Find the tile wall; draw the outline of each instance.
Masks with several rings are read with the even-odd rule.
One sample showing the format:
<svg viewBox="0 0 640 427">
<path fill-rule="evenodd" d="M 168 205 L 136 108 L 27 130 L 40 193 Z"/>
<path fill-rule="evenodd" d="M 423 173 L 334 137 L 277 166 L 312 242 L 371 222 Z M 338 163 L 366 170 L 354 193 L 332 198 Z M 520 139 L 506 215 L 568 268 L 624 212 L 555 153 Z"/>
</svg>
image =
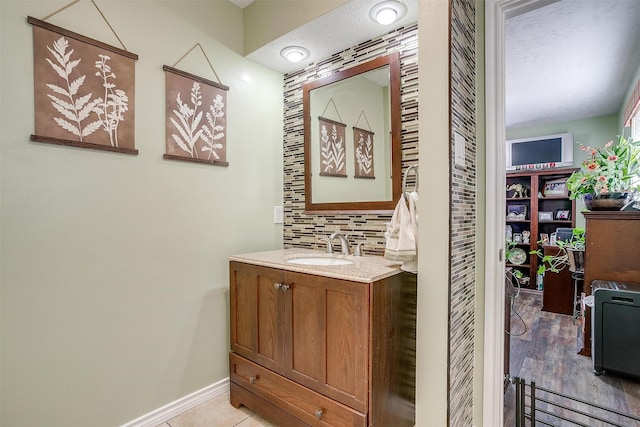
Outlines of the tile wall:
<svg viewBox="0 0 640 427">
<path fill-rule="evenodd" d="M 450 9 L 451 13 L 450 34 L 450 91 L 451 151 L 451 173 L 450 177 L 451 193 L 450 219 L 451 223 L 450 247 L 451 253 L 450 275 L 449 354 L 449 409 L 451 426 L 473 426 L 473 399 L 475 308 L 476 293 L 475 288 L 475 246 L 477 222 L 476 211 L 476 173 L 477 169 L 476 148 L 476 81 L 475 2 L 464 0 L 452 0 Z M 464 167 L 455 166 L 453 162 L 453 137 L 455 131 L 466 138 L 465 161 Z"/>
<path fill-rule="evenodd" d="M 399 28 L 375 39 L 367 41 L 292 73 L 285 75 L 284 84 L 284 209 L 285 215 L 283 237 L 284 247 L 323 248 L 323 243 L 319 241 L 319 237 L 325 237 L 338 230 L 344 233 L 363 233 L 368 243 L 364 248 L 365 253 L 382 255 L 384 251 L 384 232 L 392 214 L 364 214 L 308 215 L 304 213 L 305 200 L 304 181 L 304 160 L 302 86 L 327 74 L 328 70 L 336 72 L 387 54 L 396 51 L 400 51 L 401 69 L 402 159 L 403 171 L 411 165 L 418 165 L 418 34 L 417 23 L 413 25 Z"/>
</svg>

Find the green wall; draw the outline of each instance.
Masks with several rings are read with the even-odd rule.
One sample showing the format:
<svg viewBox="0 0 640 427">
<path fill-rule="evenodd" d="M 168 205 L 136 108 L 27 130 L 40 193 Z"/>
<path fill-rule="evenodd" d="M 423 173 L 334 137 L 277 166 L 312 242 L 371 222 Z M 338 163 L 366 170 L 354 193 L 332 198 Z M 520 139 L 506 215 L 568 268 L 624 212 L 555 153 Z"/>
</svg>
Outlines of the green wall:
<svg viewBox="0 0 640 427">
<path fill-rule="evenodd" d="M 303 26 L 347 2 L 348 0 L 269 0 L 256 0 L 243 10 L 245 27 L 244 34 L 244 51 L 247 55 L 280 37 L 299 27 Z"/>
<path fill-rule="evenodd" d="M 525 128 L 507 129 L 507 139 L 514 139 L 555 134 L 569 132 L 573 133 L 574 139 L 573 163 L 575 167 L 579 167 L 582 161 L 587 158 L 587 153 L 580 149 L 580 144 L 592 147 L 604 146 L 609 141 L 610 141 L 623 130 L 619 126 L 619 118 L 618 114 L 610 115 L 586 119 Z M 576 218 L 576 227 L 584 228 L 585 224 L 584 215 L 578 214 Z M 584 203 L 579 199 L 576 204 L 576 211 L 581 212 L 584 208 Z"/>
<path fill-rule="evenodd" d="M 0 215 L 1 353 L 2 426 L 117 426 L 228 377 L 228 258 L 229 254 L 278 248 L 282 246 L 282 226 L 272 224 L 273 206 L 282 204 L 282 75 L 242 58 L 243 11 L 227 1 L 121 1 L 97 2 L 127 48 L 140 56 L 136 64 L 136 156 L 29 142 L 34 127 L 32 34 L 27 15 L 40 19 L 65 5 L 67 1 L 1 1 L 0 6 L 1 74 L 0 161 L 1 204 Z M 228 102 L 228 168 L 164 160 L 164 64 L 172 65 L 197 42 L 203 46 L 223 84 L 230 86 Z M 114 45 L 119 44 L 90 1 L 81 2 L 50 18 L 48 22 Z M 216 77 L 197 48 L 176 67 L 215 81 Z"/>
<path fill-rule="evenodd" d="M 418 253 L 419 272 L 418 277 L 416 349 L 416 426 L 447 426 L 449 408 L 448 391 L 449 292 L 450 282 L 449 272 L 450 264 L 449 250 L 450 230 L 449 213 L 450 197 L 449 178 L 449 138 L 450 134 L 449 97 L 450 72 L 449 67 L 449 31 L 450 27 L 449 2 L 445 1 L 419 2 L 419 57 L 428 59 L 420 63 L 419 72 L 419 153 L 430 153 L 419 157 L 421 190 L 423 195 L 418 203 L 420 249 Z"/>
</svg>

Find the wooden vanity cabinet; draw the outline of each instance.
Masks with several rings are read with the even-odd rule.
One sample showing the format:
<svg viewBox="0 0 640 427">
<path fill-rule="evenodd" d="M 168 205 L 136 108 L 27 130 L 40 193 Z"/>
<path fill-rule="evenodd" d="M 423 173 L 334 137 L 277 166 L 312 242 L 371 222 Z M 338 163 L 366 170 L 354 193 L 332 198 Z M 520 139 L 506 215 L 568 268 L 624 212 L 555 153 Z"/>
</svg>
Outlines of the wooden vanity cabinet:
<svg viewBox="0 0 640 427">
<path fill-rule="evenodd" d="M 232 262 L 230 270 L 230 286 L 231 348 L 233 352 L 257 363 L 277 373 L 284 373 L 284 299 L 280 297 L 280 293 L 277 285 L 283 283 L 283 275 L 281 271 L 257 266 L 239 264 Z"/>
<path fill-rule="evenodd" d="M 415 282 L 412 291 L 408 291 L 404 273 L 372 283 L 361 283 L 294 272 L 230 261 L 231 345 L 230 361 L 231 403 L 237 407 L 244 405 L 285 426 L 295 425 L 332 426 L 413 426 L 413 388 L 407 394 L 407 379 L 412 380 L 416 362 L 407 363 L 407 350 L 415 356 L 415 323 L 406 316 L 406 310 L 415 305 Z"/>
</svg>

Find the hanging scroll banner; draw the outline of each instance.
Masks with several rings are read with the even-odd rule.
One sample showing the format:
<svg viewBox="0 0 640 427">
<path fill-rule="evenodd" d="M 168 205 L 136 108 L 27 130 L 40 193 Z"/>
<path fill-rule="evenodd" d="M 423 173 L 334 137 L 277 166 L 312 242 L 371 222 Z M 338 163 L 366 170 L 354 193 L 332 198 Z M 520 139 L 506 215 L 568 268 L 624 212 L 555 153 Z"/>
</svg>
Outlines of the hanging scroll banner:
<svg viewBox="0 0 640 427">
<path fill-rule="evenodd" d="M 327 176 L 346 177 L 346 145 L 345 141 L 346 133 L 346 125 L 323 117 L 318 117 L 320 134 L 320 175 Z"/>
<path fill-rule="evenodd" d="M 364 178 L 375 179 L 374 170 L 374 146 L 373 141 L 374 133 L 370 131 L 354 127 L 353 126 L 354 146 L 355 178 Z"/>
<path fill-rule="evenodd" d="M 135 94 L 135 62 L 137 55 L 30 17 L 26 20 L 33 25 L 34 63 L 35 132 L 31 137 L 32 141 L 133 154 L 139 154 L 135 147 L 135 122 L 134 118 Z"/>
</svg>

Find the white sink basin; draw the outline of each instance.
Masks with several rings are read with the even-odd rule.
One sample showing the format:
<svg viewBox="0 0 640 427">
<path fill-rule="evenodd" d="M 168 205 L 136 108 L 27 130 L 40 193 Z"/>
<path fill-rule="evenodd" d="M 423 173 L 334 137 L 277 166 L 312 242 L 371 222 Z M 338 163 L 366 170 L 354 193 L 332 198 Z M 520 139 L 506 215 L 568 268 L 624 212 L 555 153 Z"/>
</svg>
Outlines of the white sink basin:
<svg viewBox="0 0 640 427">
<path fill-rule="evenodd" d="M 340 266 L 353 264 L 353 261 L 343 259 L 327 257 L 300 257 L 287 260 L 288 264 L 289 263 L 301 265 L 326 266 Z"/>
</svg>

